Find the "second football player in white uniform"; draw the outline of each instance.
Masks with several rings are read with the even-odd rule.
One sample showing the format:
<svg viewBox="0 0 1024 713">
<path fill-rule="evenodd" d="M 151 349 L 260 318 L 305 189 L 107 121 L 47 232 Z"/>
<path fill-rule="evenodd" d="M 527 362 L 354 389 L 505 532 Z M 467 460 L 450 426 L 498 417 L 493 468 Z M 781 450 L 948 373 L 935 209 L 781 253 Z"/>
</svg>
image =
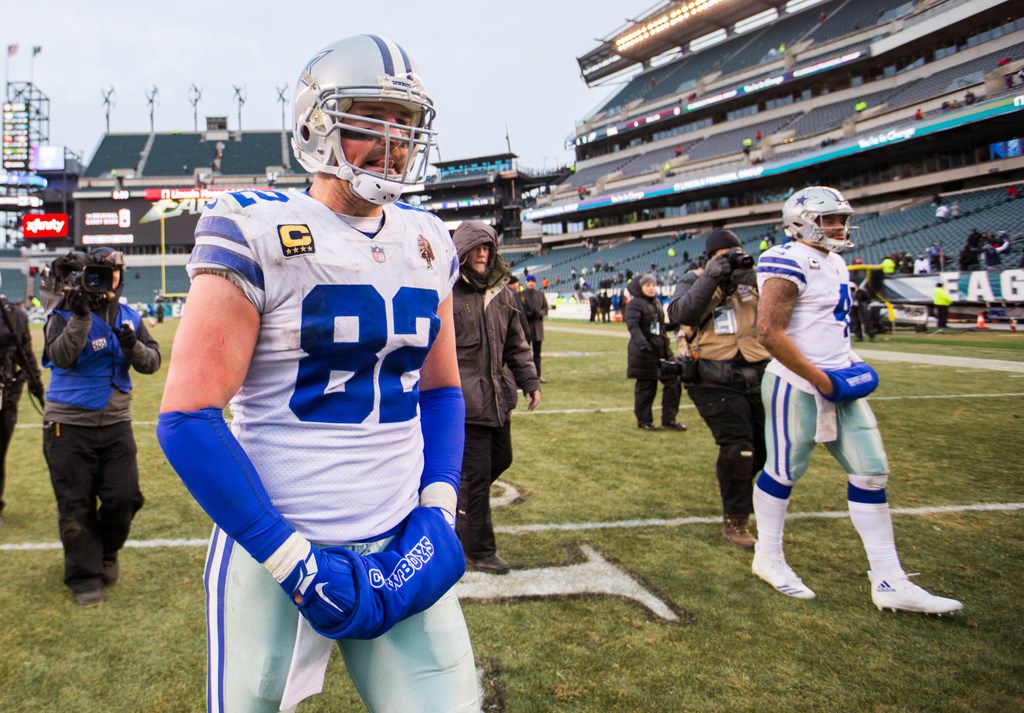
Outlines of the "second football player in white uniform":
<svg viewBox="0 0 1024 713">
<path fill-rule="evenodd" d="M 848 268 L 838 253 L 852 244 L 847 239 L 852 208 L 838 191 L 825 187 L 809 187 L 792 194 L 783 207 L 783 223 L 793 241 L 767 250 L 759 258 L 757 269 L 761 297 L 758 316 L 759 338 L 773 356 L 761 385 L 765 410 L 767 458 L 753 493 L 758 536 L 752 568 L 754 574 L 788 596 L 807 600 L 816 596 L 787 564 L 783 554 L 782 533 L 791 489 L 807 469 L 809 458 L 817 443 L 823 443 L 848 473 L 848 503 L 851 519 L 863 542 L 869 562 L 872 600 L 878 608 L 941 614 L 962 609 L 959 601 L 932 595 L 911 582 L 899 564 L 885 488 L 889 468 L 874 415 L 864 397 L 878 385 L 877 373 L 851 353 L 848 314 L 851 304 Z"/>
<path fill-rule="evenodd" d="M 337 642 L 349 673 L 369 711 L 478 711 L 476 676 L 467 628 L 451 587 L 466 567 L 453 527 L 462 445 L 464 410 L 456 361 L 450 291 L 459 269 L 452 240 L 438 218 L 396 202 L 404 185 L 419 182 L 433 139 L 433 106 L 402 47 L 376 35 L 356 35 L 328 46 L 309 61 L 296 84 L 293 148 L 300 163 L 316 175 L 309 191 L 240 191 L 212 200 L 200 220 L 188 270 L 193 283 L 177 334 L 157 434 L 172 466 L 215 523 L 206 569 L 209 711 L 278 711 L 320 691 L 329 654 Z M 229 431 L 220 414 L 230 400 L 233 420 Z"/>
</svg>

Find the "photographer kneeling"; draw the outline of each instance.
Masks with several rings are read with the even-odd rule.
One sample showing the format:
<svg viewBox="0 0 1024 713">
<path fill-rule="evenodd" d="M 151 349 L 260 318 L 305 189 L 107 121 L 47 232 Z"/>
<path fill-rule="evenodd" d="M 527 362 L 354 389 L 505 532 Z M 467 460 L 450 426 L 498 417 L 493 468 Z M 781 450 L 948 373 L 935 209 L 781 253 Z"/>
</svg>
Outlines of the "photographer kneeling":
<svg viewBox="0 0 1024 713">
<path fill-rule="evenodd" d="M 72 252 L 55 260 L 51 268 L 51 291 L 58 300 L 46 323 L 43 365 L 52 369 L 44 412 L 44 451 L 57 501 L 60 536 L 64 550 L 64 580 L 80 606 L 91 606 L 103 602 L 102 586 L 117 581 L 119 574 L 118 553 L 127 538 L 133 517 L 145 501 L 140 491 L 130 408 L 132 384 L 129 369 L 150 375 L 160 367 L 160 350 L 136 312 L 118 301 L 123 288 L 124 255 L 109 248 L 97 248 L 90 253 Z"/>
<path fill-rule="evenodd" d="M 753 259 L 742 251 L 739 239 L 729 230 L 717 229 L 706 239 L 706 265 L 684 274 L 668 306 L 668 317 L 683 326 L 680 331 L 682 379 L 687 392 L 710 429 L 719 448 L 716 470 L 723 504 L 724 519 L 723 536 L 736 547 L 752 549 L 756 541 L 747 528 L 748 520 L 753 510 L 752 495 L 753 478 L 765 461 L 764 418 L 760 392 L 761 377 L 771 355 L 758 343 L 756 322 L 758 293 Z"/>
</svg>

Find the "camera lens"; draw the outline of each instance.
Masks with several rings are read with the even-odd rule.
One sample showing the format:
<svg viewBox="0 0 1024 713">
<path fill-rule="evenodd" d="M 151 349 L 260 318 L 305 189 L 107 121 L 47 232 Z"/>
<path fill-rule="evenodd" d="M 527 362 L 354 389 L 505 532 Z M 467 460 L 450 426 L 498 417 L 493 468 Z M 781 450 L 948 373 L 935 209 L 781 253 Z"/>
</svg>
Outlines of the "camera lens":
<svg viewBox="0 0 1024 713">
<path fill-rule="evenodd" d="M 83 276 L 83 284 L 86 289 L 95 290 L 102 289 L 104 281 L 102 275 L 91 271 L 86 271 Z"/>
</svg>

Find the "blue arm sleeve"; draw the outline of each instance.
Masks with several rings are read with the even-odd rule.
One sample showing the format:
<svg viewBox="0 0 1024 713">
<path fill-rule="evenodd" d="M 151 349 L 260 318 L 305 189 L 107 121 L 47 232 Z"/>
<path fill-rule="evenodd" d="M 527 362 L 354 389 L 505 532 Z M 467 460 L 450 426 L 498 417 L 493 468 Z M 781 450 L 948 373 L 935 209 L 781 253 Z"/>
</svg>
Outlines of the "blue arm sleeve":
<svg viewBox="0 0 1024 713">
<path fill-rule="evenodd" d="M 220 409 L 209 408 L 190 412 L 170 412 L 160 414 L 157 429 L 158 440 L 168 460 L 192 495 L 216 524 L 237 541 L 259 562 L 264 562 L 295 531 L 272 505 L 252 463 L 226 425 Z"/>
<path fill-rule="evenodd" d="M 424 444 L 424 466 L 419 490 L 434 482 L 448 482 L 458 493 L 460 481 L 465 437 L 465 403 L 460 387 L 445 387 L 420 392 L 420 421 Z"/>
</svg>

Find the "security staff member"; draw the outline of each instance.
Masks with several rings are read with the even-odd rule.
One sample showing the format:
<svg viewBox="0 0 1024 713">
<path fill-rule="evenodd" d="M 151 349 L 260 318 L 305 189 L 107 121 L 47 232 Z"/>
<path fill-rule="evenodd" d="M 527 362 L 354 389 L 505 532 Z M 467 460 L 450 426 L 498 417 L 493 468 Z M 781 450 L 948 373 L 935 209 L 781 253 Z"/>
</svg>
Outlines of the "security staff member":
<svg viewBox="0 0 1024 713">
<path fill-rule="evenodd" d="M 758 296 L 755 271 L 751 259 L 743 253 L 739 239 L 729 230 L 717 229 L 706 239 L 706 266 L 685 273 L 668 306 L 669 319 L 682 325 L 679 338 L 681 353 L 696 361 L 694 370 L 684 369 L 684 384 L 691 399 L 712 432 L 719 449 L 716 467 L 724 513 L 723 537 L 737 547 L 752 549 L 756 541 L 747 528 L 752 508 L 752 481 L 765 461 L 764 418 L 759 389 L 762 375 L 770 356 L 764 347 L 757 342 L 756 319 Z"/>
<path fill-rule="evenodd" d="M 98 248 L 88 256 L 88 262 L 114 266 L 112 293 L 101 294 L 72 288 L 50 314 L 45 329 L 44 366 L 52 369 L 44 413 L 44 454 L 48 464 L 57 503 L 60 535 L 64 550 L 64 580 L 81 606 L 93 606 L 103 602 L 102 585 L 115 583 L 119 576 L 118 553 L 128 536 L 133 517 L 145 502 L 139 488 L 136 449 L 131 426 L 131 369 L 150 375 L 160 368 L 160 350 L 135 311 L 119 302 L 124 276 L 124 255 L 109 248 Z"/>
<path fill-rule="evenodd" d="M 39 376 L 39 368 L 33 355 L 27 315 L 24 310 L 0 298 L 0 308 L 6 312 L 7 319 L 0 318 L 0 389 L 2 393 L 2 405 L 0 409 L 0 526 L 3 526 L 3 514 L 5 503 L 3 498 L 6 475 L 6 456 L 17 422 L 18 406 L 26 380 L 23 370 L 31 370 L 28 380 L 32 395 L 41 401 L 43 396 Z M 18 351 L 20 345 L 26 364 L 19 357 Z M 13 330 L 8 327 L 8 319 Z"/>
</svg>

